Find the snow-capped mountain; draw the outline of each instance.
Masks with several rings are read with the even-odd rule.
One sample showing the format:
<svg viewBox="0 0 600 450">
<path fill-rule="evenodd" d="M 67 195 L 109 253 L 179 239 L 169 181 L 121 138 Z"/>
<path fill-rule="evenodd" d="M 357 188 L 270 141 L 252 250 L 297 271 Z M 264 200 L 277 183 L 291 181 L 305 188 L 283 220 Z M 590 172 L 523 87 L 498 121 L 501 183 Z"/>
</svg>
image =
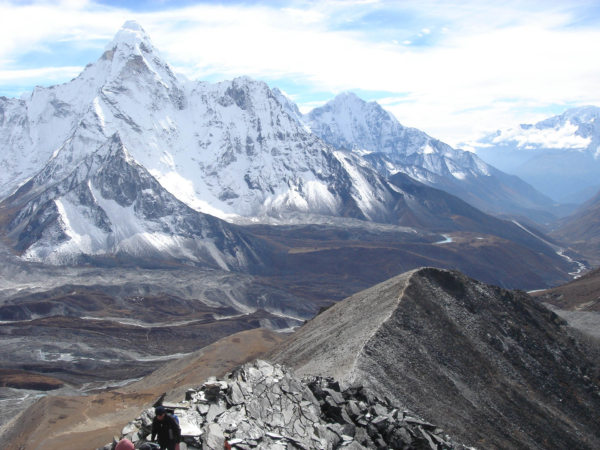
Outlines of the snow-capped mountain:
<svg viewBox="0 0 600 450">
<path fill-rule="evenodd" d="M 5 197 L 33 176 L 51 159 L 52 167 L 48 183 L 55 183 L 117 131 L 132 158 L 148 170 L 163 186 L 180 200 L 196 210 L 222 217 L 273 215 L 290 210 L 330 215 L 351 215 L 379 221 L 390 190 L 373 176 L 364 161 L 333 149 L 290 117 L 265 83 L 245 77 L 214 84 L 179 79 L 155 50 L 150 39 L 136 22 L 126 22 L 99 60 L 87 66 L 80 76 L 68 83 L 48 88 L 36 88 L 34 92 L 19 99 L 2 99 L 1 163 L 0 193 Z"/>
<path fill-rule="evenodd" d="M 455 149 L 417 129 L 403 126 L 391 113 L 385 110 L 376 102 L 366 102 L 353 93 L 340 94 L 330 101 L 302 116 L 291 100 L 278 91 L 276 95 L 288 113 L 318 136 L 335 147 L 350 149 L 371 163 L 373 167 L 386 177 L 402 172 L 428 185 L 444 190 L 460 197 L 478 208 L 495 213 L 524 214 L 535 220 L 548 221 L 553 212 L 553 202 L 516 177 L 508 175 L 487 164 L 472 152 Z"/>
<path fill-rule="evenodd" d="M 84 262 L 89 257 L 124 254 L 130 257 L 191 261 L 227 270 L 255 271 L 264 266 L 262 243 L 222 220 L 197 212 L 181 202 L 163 188 L 152 175 L 133 159 L 121 141 L 119 134 L 115 133 L 99 148 L 73 167 L 68 175 L 56 183 L 52 181 L 61 168 L 58 158 L 54 158 L 45 168 L 0 205 L 6 225 L 7 238 L 24 259 L 59 264 Z"/>
<path fill-rule="evenodd" d="M 394 221 L 393 209 L 400 192 L 358 156 L 326 144 L 288 114 L 265 83 L 245 77 L 215 84 L 179 79 L 160 56 L 141 27 L 136 22 L 126 22 L 97 62 L 89 65 L 76 79 L 59 86 L 37 89 L 19 99 L 2 99 L 1 188 L 7 237 L 26 258 L 51 262 L 77 261 L 80 256 L 124 253 L 139 256 L 158 254 L 177 259 L 189 251 L 191 260 L 209 261 L 221 267 L 243 268 L 245 262 L 238 258 L 238 245 L 228 244 L 232 231 L 223 224 L 201 216 L 200 212 L 233 219 L 296 212 L 352 218 L 380 222 Z M 124 194 L 107 192 L 107 185 L 129 181 Z M 223 242 L 208 256 L 209 240 Z M 187 222 L 178 222 L 175 217 L 190 217 Z M 253 249 L 250 245 L 243 248 L 242 253 Z"/>
<path fill-rule="evenodd" d="M 522 124 L 515 128 L 497 131 L 471 144 L 483 159 L 505 171 L 519 176 L 547 195 L 560 201 L 571 200 L 582 202 L 593 195 L 597 190 L 600 173 L 600 108 L 593 106 L 587 106 L 566 110 L 563 114 L 551 117 L 535 124 Z"/>
<path fill-rule="evenodd" d="M 313 132 L 337 148 L 343 147 L 364 153 L 384 153 L 394 155 L 411 155 L 415 153 L 431 154 L 436 153 L 450 157 L 458 157 L 462 152 L 453 149 L 449 146 L 437 149 L 428 145 L 432 139 L 423 132 L 416 129 L 402 126 L 392 114 L 385 110 L 376 102 L 367 102 L 361 99 L 355 93 L 347 92 L 338 95 L 321 107 L 315 108 L 301 118 Z"/>
</svg>

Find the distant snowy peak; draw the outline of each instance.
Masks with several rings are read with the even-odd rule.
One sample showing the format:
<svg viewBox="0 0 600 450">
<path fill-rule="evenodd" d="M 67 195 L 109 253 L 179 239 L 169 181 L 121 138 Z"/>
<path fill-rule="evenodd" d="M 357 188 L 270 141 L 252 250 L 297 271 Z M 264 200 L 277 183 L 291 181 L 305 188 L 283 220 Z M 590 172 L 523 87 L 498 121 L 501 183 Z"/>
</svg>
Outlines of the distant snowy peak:
<svg viewBox="0 0 600 450">
<path fill-rule="evenodd" d="M 568 109 L 563 114 L 554 116 L 534 124 L 521 124 L 518 128 L 501 130 L 484 137 L 472 145 L 475 147 L 486 147 L 493 146 L 529 149 L 570 149 L 587 150 L 596 157 L 600 156 L 598 149 L 600 142 L 600 108 L 593 106 L 586 106 L 578 108 Z"/>
<path fill-rule="evenodd" d="M 111 62 L 112 67 L 109 73 L 109 80 L 114 80 L 119 78 L 138 74 L 153 75 L 157 82 L 162 82 L 169 88 L 180 87 L 177 78 L 168 64 L 163 59 L 159 52 L 155 49 L 150 38 L 139 24 L 134 21 L 127 21 L 117 33 L 112 42 L 106 45 L 105 50 L 99 61 L 107 61 Z"/>
<path fill-rule="evenodd" d="M 534 127 L 539 129 L 554 128 L 559 128 L 569 123 L 575 125 L 591 123 L 596 119 L 600 118 L 600 108 L 593 106 L 585 106 L 583 107 L 575 108 L 566 110 L 564 113 L 539 122 L 534 125 Z M 525 125 L 521 125 L 522 129 Z"/>
<path fill-rule="evenodd" d="M 425 133 L 415 128 L 405 127 L 397 120 L 395 116 L 380 106 L 376 101 L 366 102 L 350 91 L 338 95 L 321 107 L 315 108 L 303 116 L 303 120 L 314 133 L 329 143 L 339 148 L 344 147 L 360 153 L 385 153 L 399 155 L 409 155 L 415 153 L 424 154 L 433 153 L 452 158 L 459 157 L 464 152 L 455 149 L 432 138 Z"/>
<path fill-rule="evenodd" d="M 575 199 L 583 201 L 593 191 L 593 187 L 598 185 L 600 173 L 600 108 L 592 105 L 567 110 L 563 113 L 533 124 L 523 124 L 515 128 L 501 129 L 474 142 L 469 143 L 484 160 L 506 172 L 519 176 L 545 194 L 558 201 L 570 203 Z"/>
<path fill-rule="evenodd" d="M 315 108 L 303 116 L 303 120 L 312 132 L 336 147 L 351 149 L 360 153 L 381 152 L 396 152 L 406 150 L 399 147 L 401 139 L 397 139 L 405 134 L 405 129 L 395 118 L 375 102 L 366 102 L 353 93 L 347 92 L 338 95 L 323 106 Z"/>
<path fill-rule="evenodd" d="M 377 157 L 373 154 L 383 154 L 389 165 L 395 163 L 403 165 L 418 165 L 433 173 L 443 176 L 462 176 L 455 167 L 463 167 L 480 175 L 489 175 L 490 171 L 487 165 L 471 154 L 467 154 L 431 137 L 417 129 L 403 126 L 391 113 L 385 110 L 376 101 L 366 102 L 353 93 L 341 93 L 321 107 L 315 108 L 302 118 L 312 132 L 337 148 L 348 148 L 361 155 L 371 155 L 370 160 Z M 389 174 L 401 171 L 407 172 L 400 167 L 389 167 Z"/>
<path fill-rule="evenodd" d="M 131 48 L 136 48 L 140 49 L 140 45 L 146 53 L 151 53 L 154 49 L 150 38 L 141 26 L 135 20 L 125 21 L 125 23 L 116 34 L 112 41 L 105 46 L 105 50 L 113 50 L 116 45 L 123 44 L 127 45 Z"/>
</svg>

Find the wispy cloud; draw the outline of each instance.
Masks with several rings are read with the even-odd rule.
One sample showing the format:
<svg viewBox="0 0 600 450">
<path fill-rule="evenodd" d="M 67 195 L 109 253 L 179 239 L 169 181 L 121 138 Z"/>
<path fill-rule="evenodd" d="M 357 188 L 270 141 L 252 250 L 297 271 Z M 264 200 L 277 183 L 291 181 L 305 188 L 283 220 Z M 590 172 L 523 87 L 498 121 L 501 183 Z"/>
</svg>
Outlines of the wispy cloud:
<svg viewBox="0 0 600 450">
<path fill-rule="evenodd" d="M 48 81 L 53 82 L 63 69 L 65 80 L 73 67 L 94 60 L 125 20 L 136 19 L 148 32 L 167 60 L 189 77 L 214 80 L 246 75 L 266 80 L 272 85 L 284 84 L 286 91 L 297 98 L 304 112 L 314 103 L 322 104 L 323 93 L 354 90 L 390 92 L 382 101 L 405 125 L 415 126 L 451 143 L 467 140 L 477 134 L 521 121 L 530 122 L 539 119 L 540 107 L 584 103 L 600 104 L 600 63 L 591 53 L 600 41 L 600 30 L 590 2 L 566 5 L 561 2 L 463 2 L 425 1 L 416 3 L 385 1 L 338 1 L 220 4 L 203 3 L 178 7 L 175 2 L 166 2 L 163 9 L 140 11 L 104 5 L 87 0 L 0 3 L 3 26 L 0 42 L 0 80 L 7 88 L 19 71 L 42 71 L 36 76 L 41 77 L 51 64 L 39 55 L 76 54 L 79 60 L 67 62 L 63 55 L 64 67 L 48 73 Z M 44 68 L 34 65 L 37 59 L 44 61 Z"/>
<path fill-rule="evenodd" d="M 84 67 L 80 66 L 73 66 L 69 67 L 49 67 L 32 69 L 18 70 L 8 70 L 0 71 L 0 82 L 5 83 L 22 83 L 27 80 L 35 80 L 48 82 L 64 80 L 64 78 L 75 77 L 81 73 Z"/>
<path fill-rule="evenodd" d="M 493 139 L 493 144 L 499 144 L 513 141 L 518 147 L 525 148 L 541 147 L 544 148 L 570 148 L 579 149 L 585 148 L 590 144 L 590 140 L 577 135 L 578 126 L 569 122 L 563 126 L 558 128 L 535 129 L 537 128 L 523 129 L 519 127 L 507 130 L 503 130 L 500 135 Z"/>
</svg>

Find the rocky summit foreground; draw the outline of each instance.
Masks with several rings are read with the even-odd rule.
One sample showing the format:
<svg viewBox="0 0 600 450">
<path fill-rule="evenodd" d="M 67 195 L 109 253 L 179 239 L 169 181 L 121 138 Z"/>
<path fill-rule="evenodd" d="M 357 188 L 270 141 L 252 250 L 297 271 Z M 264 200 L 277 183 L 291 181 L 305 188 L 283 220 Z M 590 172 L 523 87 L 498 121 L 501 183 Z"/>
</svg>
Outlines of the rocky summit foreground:
<svg viewBox="0 0 600 450">
<path fill-rule="evenodd" d="M 577 341 L 566 322 L 521 291 L 509 291 L 470 279 L 459 272 L 425 268 L 406 273 L 346 299 L 311 320 L 267 356 L 268 360 L 292 366 L 301 375 L 331 376 L 346 385 L 364 385 L 396 401 L 443 428 L 466 444 L 485 449 L 600 449 L 600 385 L 597 365 L 591 360 L 582 341 Z"/>
<path fill-rule="evenodd" d="M 300 381 L 291 370 L 259 360 L 254 363 L 242 366 L 221 380 L 212 377 L 196 390 L 190 389 L 182 403 L 164 405 L 173 409 L 179 420 L 182 432 L 181 450 L 200 448 L 207 450 L 222 450 L 226 441 L 233 447 L 240 450 L 345 449 L 351 450 L 370 449 L 418 450 L 467 449 L 463 445 L 455 442 L 439 428 L 397 408 L 386 399 L 379 398 L 369 389 L 356 386 L 343 391 L 335 380 L 309 376 Z M 154 409 L 149 409 L 122 429 L 122 436 L 131 440 L 139 447 L 150 435 Z M 117 444 L 116 440 L 99 450 L 112 450 Z"/>
</svg>

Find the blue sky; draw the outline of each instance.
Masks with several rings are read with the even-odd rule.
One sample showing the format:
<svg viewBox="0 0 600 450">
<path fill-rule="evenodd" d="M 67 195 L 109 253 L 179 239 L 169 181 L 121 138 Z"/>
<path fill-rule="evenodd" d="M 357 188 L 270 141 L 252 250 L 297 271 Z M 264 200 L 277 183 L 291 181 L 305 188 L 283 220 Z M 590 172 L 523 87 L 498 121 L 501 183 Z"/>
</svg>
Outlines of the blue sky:
<svg viewBox="0 0 600 450">
<path fill-rule="evenodd" d="M 296 101 L 304 112 L 323 103 L 338 93 L 351 90 L 366 100 L 377 100 L 406 126 L 415 126 L 451 144 L 463 143 L 491 130 L 536 121 L 570 107 L 589 104 L 600 106 L 600 60 L 595 56 L 600 40 L 600 5 L 594 1 L 449 2 L 428 0 L 415 2 L 365 0 L 307 1 L 232 1 L 208 2 L 157 0 L 151 1 L 91 1 L 85 0 L 0 2 L 0 16 L 4 22 L 0 32 L 0 95 L 17 96 L 35 86 L 62 83 L 76 76 L 87 63 L 95 61 L 126 19 L 134 19 L 143 26 L 167 61 L 178 71 L 190 78 L 216 82 L 245 74 L 281 88 Z"/>
</svg>

